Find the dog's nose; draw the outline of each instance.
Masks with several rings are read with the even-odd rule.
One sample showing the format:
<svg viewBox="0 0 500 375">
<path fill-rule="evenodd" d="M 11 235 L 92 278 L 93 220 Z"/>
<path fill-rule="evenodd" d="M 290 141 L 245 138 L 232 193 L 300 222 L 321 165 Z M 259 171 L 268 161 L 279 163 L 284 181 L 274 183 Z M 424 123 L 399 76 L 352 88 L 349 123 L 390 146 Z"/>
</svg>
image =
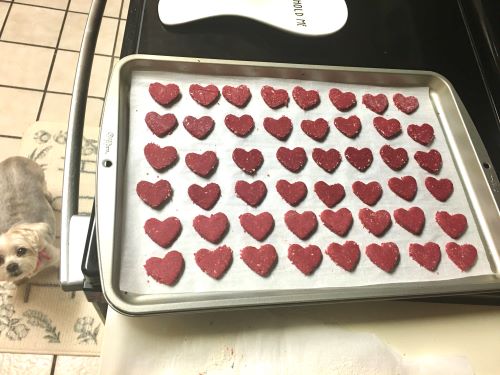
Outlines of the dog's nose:
<svg viewBox="0 0 500 375">
<path fill-rule="evenodd" d="M 6 268 L 9 273 L 15 273 L 19 271 L 19 265 L 16 263 L 9 263 Z"/>
</svg>

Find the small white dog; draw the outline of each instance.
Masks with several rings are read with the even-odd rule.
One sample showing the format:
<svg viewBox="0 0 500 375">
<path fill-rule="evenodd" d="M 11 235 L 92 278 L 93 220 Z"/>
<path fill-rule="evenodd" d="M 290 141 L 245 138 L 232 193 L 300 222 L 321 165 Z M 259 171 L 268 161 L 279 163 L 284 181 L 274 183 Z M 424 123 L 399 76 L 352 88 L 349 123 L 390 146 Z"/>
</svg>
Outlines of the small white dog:
<svg viewBox="0 0 500 375">
<path fill-rule="evenodd" d="M 23 157 L 11 157 L 0 163 L 0 281 L 17 282 L 33 276 L 42 270 L 59 264 L 60 250 L 54 246 L 55 236 L 55 217 L 51 205 L 51 196 L 47 189 L 43 171 L 40 166 L 33 161 Z"/>
</svg>

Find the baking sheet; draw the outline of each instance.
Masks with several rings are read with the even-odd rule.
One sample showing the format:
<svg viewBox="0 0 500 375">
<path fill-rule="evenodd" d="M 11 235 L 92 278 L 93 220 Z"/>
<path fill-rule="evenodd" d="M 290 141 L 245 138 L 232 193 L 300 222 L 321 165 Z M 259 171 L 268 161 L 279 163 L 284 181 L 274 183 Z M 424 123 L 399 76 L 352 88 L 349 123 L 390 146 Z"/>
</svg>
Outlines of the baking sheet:
<svg viewBox="0 0 500 375">
<path fill-rule="evenodd" d="M 130 94 L 129 143 L 123 183 L 125 187 L 121 225 L 122 242 L 120 276 L 120 290 L 127 292 L 146 294 L 298 289 L 337 287 L 444 280 L 480 275 L 493 274 L 475 222 L 437 117 L 432 106 L 428 88 L 394 88 L 338 84 L 295 80 L 245 77 L 210 77 L 193 74 L 136 71 L 132 75 Z M 358 210 L 366 206 L 352 193 L 351 184 L 357 180 L 365 182 L 378 180 L 384 191 L 374 210 L 385 209 L 391 213 L 398 208 L 421 207 L 427 216 L 424 231 L 420 236 L 414 236 L 395 223 L 383 237 L 378 238 L 365 231 L 357 217 Z M 218 247 L 202 239 L 192 227 L 192 219 L 199 214 L 207 215 L 224 211 L 230 222 L 230 230 L 221 243 L 233 249 L 233 264 L 221 280 L 213 280 L 199 269 L 194 260 L 194 253 L 201 248 L 214 249 Z M 278 264 L 269 277 L 262 278 L 249 269 L 239 257 L 239 250 L 248 245 L 259 247 L 260 243 L 244 232 L 239 223 L 238 216 L 245 212 L 258 213 L 266 211 L 272 213 L 275 220 L 275 229 L 264 243 L 272 243 L 279 254 Z M 324 254 L 323 262 L 312 276 L 303 276 L 287 258 L 288 246 L 293 243 L 317 245 L 324 251 L 331 242 L 342 242 L 352 239 L 359 244 L 362 255 L 356 271 L 350 274 L 337 266 Z M 478 261 L 470 271 L 463 273 L 449 260 L 443 246 L 452 241 L 435 222 L 434 213 L 440 210 L 465 214 L 470 227 L 456 243 L 472 243 L 478 250 Z M 340 182 L 346 190 L 346 197 L 333 210 L 346 206 L 353 213 L 354 225 L 346 238 L 337 237 L 320 222 L 319 215 L 326 207 L 315 195 L 313 185 L 319 179 L 331 184 Z M 189 97 L 188 88 L 191 83 L 216 84 L 221 91 L 224 84 L 235 86 L 246 83 L 253 95 L 246 108 L 238 109 L 222 98 L 209 110 L 197 104 Z M 442 203 L 433 198 L 424 186 L 424 179 L 430 174 L 419 167 L 413 157 L 417 150 L 427 151 L 432 148 L 439 150 L 443 159 L 443 167 L 437 178 L 450 178 L 454 185 L 454 193 L 447 202 Z M 267 107 L 260 96 L 260 88 L 265 84 L 287 89 L 290 96 L 294 85 L 319 90 L 322 101 L 314 110 L 302 111 L 291 98 L 289 106 L 276 110 Z M 181 251 L 186 263 L 184 274 L 173 288 L 159 284 L 146 275 L 143 265 L 150 256 L 162 257 L 171 249 Z M 392 140 L 386 140 L 373 128 L 372 119 L 377 115 L 360 104 L 363 93 L 386 93 L 390 103 L 384 117 L 399 119 L 404 133 Z M 144 233 L 143 225 L 151 216 L 162 220 L 171 216 L 179 217 L 183 225 L 182 233 L 170 249 L 166 250 L 157 245 Z M 141 180 L 155 181 L 161 178 L 168 180 L 172 185 L 174 192 L 172 200 L 159 211 L 146 206 L 135 193 L 135 185 Z M 371 263 L 363 251 L 368 244 L 394 241 L 400 249 L 401 259 L 393 274 L 387 274 Z M 311 209 L 318 217 L 318 230 L 308 241 L 300 240 L 288 230 L 283 220 L 284 213 L 291 209 L 301 212 Z M 180 160 L 174 167 L 163 173 L 155 172 L 144 159 L 143 148 L 149 142 L 176 147 Z M 423 243 L 434 241 L 441 246 L 442 260 L 436 272 L 432 273 L 417 264 L 408 256 L 408 243 Z M 220 159 L 217 171 L 209 180 L 197 176 L 185 166 L 184 157 L 187 152 L 201 152 L 214 150 Z M 209 214 L 191 202 L 186 189 L 193 183 L 204 185 L 209 182 L 217 182 L 223 194 Z M 248 181 L 261 180 L 267 185 L 268 195 L 259 207 L 253 208 L 234 196 L 234 183 L 239 179 Z M 180 124 L 173 134 L 161 139 L 152 134 L 144 123 L 144 116 L 150 111 L 174 113 Z M 264 164 L 255 176 L 247 176 L 232 162 L 231 153 L 237 146 L 245 149 L 258 148 L 264 154 Z M 155 103 L 148 93 L 149 84 L 156 81 L 178 83 L 183 97 L 168 110 Z M 280 146 L 291 148 L 299 146 L 306 150 L 309 162 L 299 174 L 290 173 L 276 160 L 275 153 Z M 293 209 L 276 193 L 275 182 L 280 179 L 305 182 L 309 194 L 300 205 Z M 188 115 L 199 117 L 209 114 L 215 121 L 215 129 L 206 140 L 200 141 L 190 135 L 182 126 L 182 120 Z M 286 142 L 277 140 L 265 131 L 261 123 L 266 116 L 278 118 L 284 115 L 291 117 L 295 129 Z M 314 147 L 328 149 L 334 147 L 342 153 L 343 159 L 337 170 L 331 175 L 325 172 L 312 160 L 311 153 Z M 418 192 L 413 202 L 407 202 L 395 195 L 387 186 L 388 178 L 412 175 L 417 180 Z M 381 159 L 378 151 L 384 144 L 406 148 L 410 158 L 408 165 L 399 172 L 392 171 Z M 255 130 L 246 138 L 235 137 L 224 125 L 224 117 L 230 113 L 237 115 L 251 114 L 255 122 Z M 343 152 L 349 146 L 371 148 L 375 159 L 367 172 L 359 172 L 346 161 Z M 327 118 L 331 132 L 321 144 L 306 136 L 299 127 L 302 119 Z M 357 107 L 346 113 L 338 112 L 328 99 L 328 90 L 332 87 L 354 92 L 358 101 Z M 433 126 L 436 138 L 429 148 L 412 141 L 405 132 L 410 123 L 421 124 L 425 122 Z M 346 117 L 356 114 L 364 127 L 355 141 L 343 136 L 333 125 L 333 117 Z M 391 101 L 396 92 L 417 96 L 421 105 L 413 115 L 407 115 L 397 110 Z"/>
</svg>

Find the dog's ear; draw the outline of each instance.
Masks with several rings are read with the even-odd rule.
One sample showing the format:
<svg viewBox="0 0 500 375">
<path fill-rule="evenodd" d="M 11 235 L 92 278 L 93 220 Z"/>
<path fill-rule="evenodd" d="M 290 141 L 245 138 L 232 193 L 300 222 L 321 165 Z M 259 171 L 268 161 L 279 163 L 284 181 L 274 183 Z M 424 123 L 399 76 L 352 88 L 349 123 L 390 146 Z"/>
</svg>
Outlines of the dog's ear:
<svg viewBox="0 0 500 375">
<path fill-rule="evenodd" d="M 42 247 L 44 247 L 45 243 L 49 241 L 51 234 L 51 230 L 48 224 L 41 222 L 39 223 L 23 223 L 17 224 L 13 226 L 9 229 L 7 233 L 11 235 L 15 235 L 20 236 L 30 243 L 33 248 L 38 251 Z"/>
</svg>

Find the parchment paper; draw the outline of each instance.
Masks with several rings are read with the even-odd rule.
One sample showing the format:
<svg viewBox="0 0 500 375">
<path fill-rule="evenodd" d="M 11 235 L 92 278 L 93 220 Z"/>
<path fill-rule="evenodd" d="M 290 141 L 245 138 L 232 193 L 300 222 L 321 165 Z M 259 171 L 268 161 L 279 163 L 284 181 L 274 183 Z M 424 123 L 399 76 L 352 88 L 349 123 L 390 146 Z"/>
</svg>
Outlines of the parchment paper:
<svg viewBox="0 0 500 375">
<path fill-rule="evenodd" d="M 162 72 L 134 72 L 131 82 L 128 155 L 126 162 L 124 206 L 124 214 L 121 220 L 122 249 L 120 287 L 122 291 L 144 294 L 322 288 L 444 280 L 492 273 L 482 242 L 439 122 L 430 100 L 428 87 L 401 89 L 270 78 L 207 76 Z M 233 250 L 233 263 L 222 280 L 214 280 L 201 271 L 195 263 L 194 253 L 202 248 L 213 249 L 217 247 L 201 238 L 192 226 L 192 219 L 199 214 L 208 215 L 224 211 L 230 222 L 230 230 L 222 242 Z M 238 217 L 245 212 L 258 213 L 268 211 L 274 216 L 275 229 L 265 242 L 275 245 L 279 258 L 277 266 L 269 277 L 262 278 L 249 269 L 239 257 L 240 249 L 249 245 L 259 247 L 260 243 L 242 230 Z M 325 254 L 321 265 L 312 276 L 305 276 L 286 258 L 289 244 L 316 245 L 324 251 L 331 242 L 343 243 L 347 240 L 357 241 L 361 250 L 361 259 L 355 271 L 350 273 L 340 268 Z M 305 182 L 308 189 L 308 196 L 295 210 L 299 212 L 312 210 L 318 217 L 318 230 L 308 241 L 300 240 L 286 228 L 283 217 L 291 207 L 276 193 L 275 184 L 280 179 Z M 469 272 L 461 272 L 448 258 L 443 246 L 453 240 L 444 233 L 433 217 L 438 210 L 464 214 L 468 221 L 468 229 L 456 243 L 471 243 L 478 249 L 478 261 Z M 329 231 L 321 222 L 319 215 L 326 207 L 314 193 L 314 183 L 321 179 L 329 184 L 342 183 L 347 195 L 333 210 L 347 206 L 353 214 L 354 224 L 346 238 L 342 238 Z M 367 206 L 354 195 L 350 186 L 357 180 L 365 182 L 378 181 L 383 189 L 383 196 L 372 210 L 385 209 L 391 213 L 393 225 L 383 237 L 377 238 L 364 229 L 358 218 L 358 210 Z M 222 96 L 212 108 L 207 109 L 194 102 L 188 92 L 191 83 L 214 84 L 218 86 L 246 84 L 252 92 L 252 98 L 245 108 L 239 109 L 227 102 Z M 448 202 L 440 203 L 425 189 L 424 180 L 429 174 L 418 166 L 412 155 L 418 150 L 427 151 L 433 148 L 439 150 L 443 159 L 443 167 L 437 178 L 450 178 L 454 185 L 454 192 Z M 153 256 L 162 258 L 168 250 L 179 250 L 185 258 L 185 270 L 178 283 L 172 287 L 162 285 L 148 277 L 143 267 L 147 259 Z M 374 128 L 372 121 L 377 115 L 360 103 L 364 93 L 386 93 L 390 105 L 383 117 L 399 119 L 404 133 L 392 140 L 385 140 Z M 152 217 L 162 220 L 171 216 L 177 216 L 182 222 L 182 233 L 170 249 L 166 250 L 155 244 L 145 233 L 143 227 L 146 220 Z M 173 199 L 160 210 L 153 209 L 144 204 L 134 190 L 140 179 L 154 182 L 161 178 L 173 184 Z M 390 275 L 372 264 L 363 251 L 369 243 L 396 242 L 402 256 L 395 271 Z M 179 153 L 179 163 L 164 173 L 154 171 L 144 157 L 143 148 L 150 141 L 162 146 L 173 145 Z M 408 257 L 408 245 L 413 242 L 422 244 L 432 240 L 441 246 L 442 260 L 436 272 L 430 272 Z M 184 157 L 189 152 L 199 152 L 214 150 L 220 160 L 216 173 L 208 180 L 195 175 L 185 166 Z M 203 186 L 209 182 L 215 182 L 221 187 L 222 195 L 215 207 L 208 213 L 191 202 L 187 192 L 188 187 L 195 183 Z M 422 235 L 416 237 L 394 222 L 393 211 L 398 208 L 409 208 L 413 206 L 422 207 L 427 217 Z M 235 196 L 234 184 L 239 179 L 248 181 L 263 180 L 267 187 L 267 196 L 259 207 L 253 208 Z M 144 118 L 148 111 L 175 113 L 180 125 L 172 134 L 160 139 L 147 129 Z M 237 147 L 261 150 L 265 163 L 254 177 L 246 175 L 232 161 L 232 150 Z M 290 173 L 276 160 L 275 153 L 280 146 L 305 148 L 308 158 L 307 166 L 298 174 Z M 182 96 L 178 103 L 167 109 L 157 104 L 148 93 L 149 83 L 156 82 L 179 84 Z M 200 141 L 190 135 L 181 124 L 187 115 L 198 117 L 209 115 L 215 120 L 215 128 L 206 140 Z M 334 174 L 325 173 L 313 160 L 311 154 L 314 147 L 335 148 L 341 152 L 343 160 Z M 408 202 L 397 196 L 387 186 L 388 178 L 410 175 L 417 179 L 418 191 L 414 201 Z M 408 165 L 399 172 L 392 171 L 381 159 L 379 151 L 384 144 L 406 148 L 410 159 Z M 294 128 L 287 142 L 277 140 L 265 131 L 262 124 L 265 117 L 280 118 L 283 114 L 292 119 Z M 359 172 L 344 158 L 344 150 L 349 146 L 371 148 L 375 159 L 367 172 Z M 223 117 L 231 113 L 237 115 L 250 114 L 255 122 L 255 130 L 246 138 L 237 137 L 226 128 Z M 269 109 L 261 98 L 260 89 L 265 84 L 286 89 L 291 96 L 289 106 L 276 110 Z M 330 133 L 321 144 L 307 137 L 300 128 L 300 120 L 324 117 L 330 123 Z M 321 103 L 314 110 L 302 111 L 291 98 L 292 89 L 297 85 L 320 91 Z M 328 90 L 333 87 L 354 92 L 358 102 L 357 106 L 346 113 L 338 112 L 328 98 Z M 346 117 L 357 114 L 363 126 L 360 134 L 354 141 L 342 135 L 333 125 L 333 119 L 338 116 Z M 429 148 L 414 142 L 406 133 L 407 125 L 429 123 L 435 129 L 435 139 Z M 396 109 L 391 98 L 397 92 L 418 97 L 420 108 L 413 114 L 407 115 Z"/>
</svg>

